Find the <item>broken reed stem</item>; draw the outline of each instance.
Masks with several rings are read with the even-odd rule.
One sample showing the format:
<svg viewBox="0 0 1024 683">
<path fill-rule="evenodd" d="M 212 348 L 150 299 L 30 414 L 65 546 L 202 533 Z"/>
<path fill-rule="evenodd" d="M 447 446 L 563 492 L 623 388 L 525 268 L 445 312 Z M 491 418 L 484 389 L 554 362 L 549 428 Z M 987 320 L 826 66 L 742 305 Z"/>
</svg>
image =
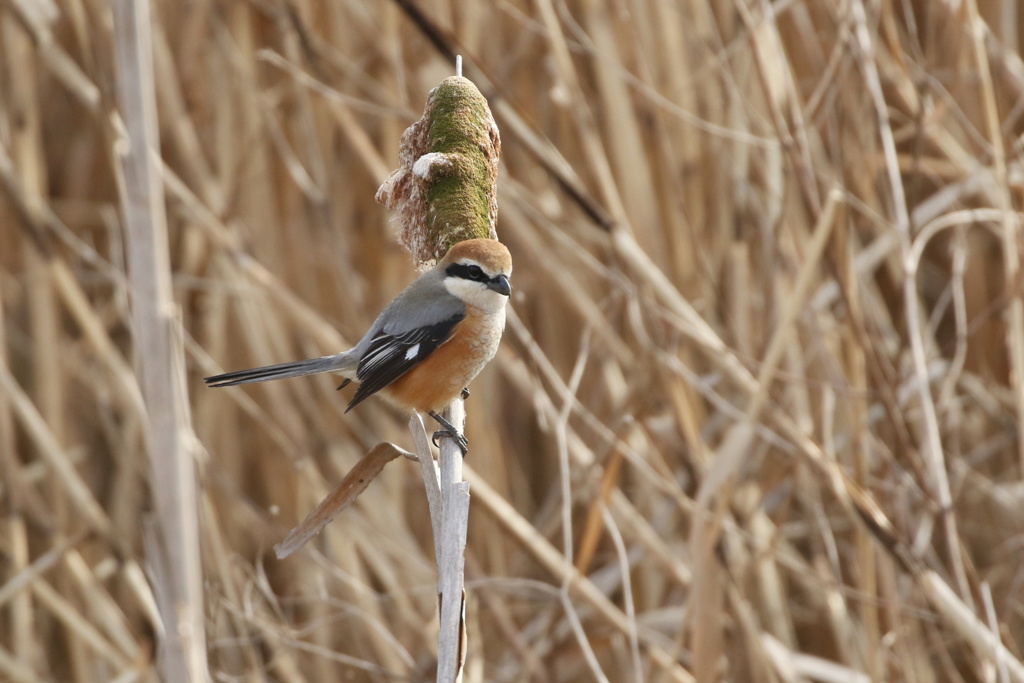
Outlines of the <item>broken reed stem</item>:
<svg viewBox="0 0 1024 683">
<path fill-rule="evenodd" d="M 454 439 L 446 438 L 441 441 L 440 456 L 440 486 L 442 505 L 440 536 L 441 543 L 438 586 L 439 598 L 439 653 L 437 681 L 461 681 L 465 656 L 465 602 L 464 571 L 470 498 L 469 483 L 463 480 L 463 454 Z M 464 432 L 466 414 L 462 399 L 456 399 L 444 412 L 444 416 L 460 433 Z"/>
<path fill-rule="evenodd" d="M 118 104 L 128 138 L 128 150 L 122 157 L 123 182 L 118 184 L 122 198 L 136 372 L 141 384 L 148 421 L 145 432 L 152 494 L 156 502 L 155 535 L 147 541 L 155 577 L 164 581 L 154 586 L 161 608 L 165 636 L 161 654 L 165 681 L 208 681 L 194 463 L 187 445 L 191 440 L 191 417 L 185 396 L 183 351 L 176 336 L 162 179 L 154 162 L 159 150 L 149 0 L 119 0 L 113 5 Z"/>
<path fill-rule="evenodd" d="M 286 558 L 323 530 L 334 518 L 352 504 L 355 500 L 381 472 L 388 463 L 399 457 L 413 458 L 411 454 L 389 442 L 381 442 L 370 450 L 346 475 L 334 490 L 324 498 L 318 506 L 274 548 L 278 559 Z"/>
<path fill-rule="evenodd" d="M 418 413 L 413 413 L 409 422 L 409 427 L 416 449 L 416 453 L 421 466 L 430 516 L 433 536 L 436 563 L 440 566 L 441 562 L 439 532 L 443 506 L 440 485 L 440 475 L 437 462 L 434 458 L 422 418 Z"/>
<path fill-rule="evenodd" d="M 461 680 L 465 651 L 464 620 L 464 557 L 468 527 L 469 499 L 469 484 L 462 479 L 463 454 L 453 439 L 446 438 L 441 441 L 440 454 L 440 465 L 434 460 L 425 426 L 419 413 L 410 418 L 409 426 L 423 474 L 431 521 L 438 572 L 439 620 L 437 681 Z M 460 432 L 464 429 L 465 415 L 463 400 L 457 399 L 444 412 L 444 417 Z"/>
</svg>

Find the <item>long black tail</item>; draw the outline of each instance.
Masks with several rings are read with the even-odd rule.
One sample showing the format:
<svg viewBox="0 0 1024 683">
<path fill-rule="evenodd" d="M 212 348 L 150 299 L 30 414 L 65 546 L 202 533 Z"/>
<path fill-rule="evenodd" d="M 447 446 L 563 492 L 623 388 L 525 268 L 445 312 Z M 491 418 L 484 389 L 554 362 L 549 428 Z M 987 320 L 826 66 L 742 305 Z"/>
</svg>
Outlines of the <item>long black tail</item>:
<svg viewBox="0 0 1024 683">
<path fill-rule="evenodd" d="M 347 354 L 338 354 L 330 356 L 241 370 L 204 378 L 204 382 L 211 387 L 222 387 L 330 372 L 344 370 L 349 365 Z"/>
</svg>

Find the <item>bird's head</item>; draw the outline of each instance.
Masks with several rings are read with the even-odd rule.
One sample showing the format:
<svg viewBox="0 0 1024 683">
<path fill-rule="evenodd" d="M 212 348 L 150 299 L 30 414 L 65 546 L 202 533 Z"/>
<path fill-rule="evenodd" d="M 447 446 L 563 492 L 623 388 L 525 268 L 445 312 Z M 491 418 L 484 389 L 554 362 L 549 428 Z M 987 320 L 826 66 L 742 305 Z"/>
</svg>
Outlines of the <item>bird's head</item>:
<svg viewBox="0 0 1024 683">
<path fill-rule="evenodd" d="M 439 263 L 438 268 L 444 271 L 444 285 L 449 292 L 467 304 L 491 312 L 496 312 L 504 307 L 511 292 L 510 277 L 512 270 L 511 256 L 507 248 L 498 241 L 489 239 L 470 239 L 453 245 Z"/>
</svg>

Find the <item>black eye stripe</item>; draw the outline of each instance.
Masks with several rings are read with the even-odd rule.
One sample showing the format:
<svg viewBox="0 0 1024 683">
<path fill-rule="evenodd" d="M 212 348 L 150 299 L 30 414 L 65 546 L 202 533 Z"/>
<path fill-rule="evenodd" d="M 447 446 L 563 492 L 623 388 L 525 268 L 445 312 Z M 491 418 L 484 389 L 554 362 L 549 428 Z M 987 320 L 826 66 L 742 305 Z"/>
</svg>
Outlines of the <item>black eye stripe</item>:
<svg viewBox="0 0 1024 683">
<path fill-rule="evenodd" d="M 456 277 L 473 281 L 482 282 L 487 282 L 491 279 L 482 270 L 479 266 L 459 263 L 455 263 L 447 267 L 445 272 L 447 276 Z"/>
</svg>

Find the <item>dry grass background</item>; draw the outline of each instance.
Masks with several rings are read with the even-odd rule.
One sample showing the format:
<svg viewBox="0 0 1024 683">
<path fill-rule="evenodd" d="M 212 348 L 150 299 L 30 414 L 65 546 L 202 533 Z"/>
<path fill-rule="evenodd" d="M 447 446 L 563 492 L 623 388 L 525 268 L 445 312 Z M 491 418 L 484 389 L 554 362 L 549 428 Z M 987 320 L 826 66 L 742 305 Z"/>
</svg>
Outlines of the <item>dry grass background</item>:
<svg viewBox="0 0 1024 683">
<path fill-rule="evenodd" d="M 326 376 L 214 392 L 200 385 L 204 374 L 336 352 L 356 337 L 413 273 L 372 196 L 396 160 L 401 131 L 419 116 L 427 91 L 452 72 L 435 42 L 466 55 L 467 73 L 490 99 L 503 139 L 498 231 L 516 259 L 512 316 L 500 356 L 474 385 L 467 407 L 473 501 L 468 551 L 469 680 L 1020 681 L 1024 642 L 1024 444 L 1024 343 L 1020 259 L 1024 69 L 1020 56 L 1024 18 L 1016 0 L 486 2 L 423 0 L 414 6 L 442 31 L 431 41 L 398 2 L 196 1 L 154 5 L 154 61 L 173 286 L 194 431 L 183 435 L 196 460 L 205 624 L 210 674 L 214 681 L 426 680 L 435 643 L 435 569 L 419 469 L 398 460 L 308 548 L 282 562 L 270 550 L 379 439 L 409 445 L 404 417 L 377 403 L 342 416 L 346 400 Z M 0 2 L 0 456 L 0 680 L 157 680 L 155 598 L 161 578 L 146 571 L 154 516 L 134 355 L 122 204 L 111 13 L 103 0 Z"/>
</svg>

